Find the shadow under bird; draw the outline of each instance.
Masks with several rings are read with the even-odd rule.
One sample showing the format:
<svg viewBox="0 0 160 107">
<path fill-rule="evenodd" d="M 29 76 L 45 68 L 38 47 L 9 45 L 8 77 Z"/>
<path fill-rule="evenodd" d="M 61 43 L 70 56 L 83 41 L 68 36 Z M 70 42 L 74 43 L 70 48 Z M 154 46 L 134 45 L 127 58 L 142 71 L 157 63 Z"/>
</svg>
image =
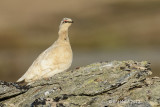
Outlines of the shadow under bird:
<svg viewBox="0 0 160 107">
<path fill-rule="evenodd" d="M 72 57 L 73 57 L 68 35 L 68 29 L 71 25 L 73 23 L 72 19 L 68 18 L 63 18 L 63 19 L 60 24 L 59 29 L 59 33 L 58 31 L 59 36 L 57 40 L 47 49 L 38 56 L 38 57 L 32 64 L 26 72 L 21 78 L 16 81 L 19 82 L 26 82 L 31 83 L 35 81 L 43 78 L 47 78 L 51 77 L 56 74 L 67 70 L 71 65 L 72 61 Z"/>
</svg>

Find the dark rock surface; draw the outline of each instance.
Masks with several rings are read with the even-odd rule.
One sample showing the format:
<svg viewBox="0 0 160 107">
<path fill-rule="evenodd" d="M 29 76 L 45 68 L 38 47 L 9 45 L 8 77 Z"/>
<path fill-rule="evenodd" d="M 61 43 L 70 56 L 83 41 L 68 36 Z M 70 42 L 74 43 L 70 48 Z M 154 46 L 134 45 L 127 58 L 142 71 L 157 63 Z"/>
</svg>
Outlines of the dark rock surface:
<svg viewBox="0 0 160 107">
<path fill-rule="evenodd" d="M 37 81 L 29 86 L 21 86 L 15 83 L 9 83 L 0 81 L 0 98 L 1 102 L 0 106 L 9 107 L 7 106 L 26 107 L 33 107 L 37 106 L 44 107 L 84 107 L 88 106 L 95 107 L 111 107 L 115 106 L 136 107 L 145 107 L 160 106 L 160 79 L 157 77 L 149 77 L 152 73 L 150 68 L 150 64 L 146 61 L 138 62 L 130 60 L 131 61 L 116 61 L 108 62 L 96 63 L 83 67 L 78 68 L 74 70 L 60 73 L 54 76 L 48 80 L 45 79 Z"/>
<path fill-rule="evenodd" d="M 21 86 L 18 84 L 10 82 L 0 81 L 0 100 L 4 100 L 18 95 L 23 93 L 27 91 L 29 88 L 28 86 Z"/>
</svg>

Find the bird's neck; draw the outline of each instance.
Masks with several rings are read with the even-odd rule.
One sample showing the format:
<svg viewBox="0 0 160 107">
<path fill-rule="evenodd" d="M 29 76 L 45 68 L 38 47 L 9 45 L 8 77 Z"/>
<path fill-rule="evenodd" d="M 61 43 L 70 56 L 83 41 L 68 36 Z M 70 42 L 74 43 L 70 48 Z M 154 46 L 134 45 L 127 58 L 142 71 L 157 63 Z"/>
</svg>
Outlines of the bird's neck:
<svg viewBox="0 0 160 107">
<path fill-rule="evenodd" d="M 69 42 L 68 32 L 68 28 L 60 28 L 58 33 L 59 35 L 58 41 L 65 41 Z"/>
</svg>

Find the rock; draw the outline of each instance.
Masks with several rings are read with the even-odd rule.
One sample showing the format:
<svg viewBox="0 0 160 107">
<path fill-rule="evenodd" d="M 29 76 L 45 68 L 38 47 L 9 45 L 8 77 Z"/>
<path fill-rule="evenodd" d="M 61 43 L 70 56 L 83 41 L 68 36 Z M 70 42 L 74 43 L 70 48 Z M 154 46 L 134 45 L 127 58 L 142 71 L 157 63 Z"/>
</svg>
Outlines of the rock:
<svg viewBox="0 0 160 107">
<path fill-rule="evenodd" d="M 96 63 L 83 67 L 77 68 L 77 69 L 57 74 L 48 80 L 43 79 L 35 82 L 29 86 L 21 86 L 17 84 L 11 83 L 5 83 L 9 85 L 3 85 L 1 80 L 0 88 L 1 92 L 0 91 L 1 106 L 7 107 L 9 106 L 24 107 L 22 106 L 29 107 L 33 107 L 37 106 L 44 107 L 84 107 L 88 106 L 95 107 L 110 107 L 114 106 L 137 107 L 145 107 L 160 106 L 160 80 L 158 77 L 154 78 L 149 77 L 152 73 L 150 68 L 150 64 L 146 61 L 138 62 L 130 60 L 131 61 L 116 61 L 108 62 Z M 22 88 L 16 88 L 20 86 Z M 6 91 L 6 86 L 8 91 Z"/>
<path fill-rule="evenodd" d="M 23 93 L 27 91 L 29 88 L 28 86 L 21 86 L 18 84 L 10 82 L 0 81 L 0 100 L 4 100 L 18 95 Z"/>
</svg>

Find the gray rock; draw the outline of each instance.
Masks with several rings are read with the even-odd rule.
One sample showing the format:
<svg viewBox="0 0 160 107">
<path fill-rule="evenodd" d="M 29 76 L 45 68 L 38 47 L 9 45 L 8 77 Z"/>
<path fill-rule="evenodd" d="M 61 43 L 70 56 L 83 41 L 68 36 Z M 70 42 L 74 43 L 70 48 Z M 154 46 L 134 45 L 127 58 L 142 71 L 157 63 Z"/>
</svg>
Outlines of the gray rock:
<svg viewBox="0 0 160 107">
<path fill-rule="evenodd" d="M 97 63 L 78 68 L 74 70 L 69 71 L 60 73 L 47 80 L 43 79 L 35 82 L 28 87 L 17 85 L 19 84 L 9 83 L 4 87 L 1 80 L 0 89 L 0 93 L 1 105 L 5 106 L 28 107 L 33 107 L 37 106 L 44 107 L 84 107 L 88 106 L 93 107 L 111 107 L 115 106 L 138 107 L 143 107 L 160 106 L 160 79 L 158 78 L 147 77 L 152 74 L 149 63 L 145 61 L 139 62 L 134 61 L 130 60 L 131 61 L 117 61 Z M 22 88 L 16 88 L 20 86 Z M 8 91 L 6 91 L 6 86 Z"/>
<path fill-rule="evenodd" d="M 4 100 L 15 96 L 23 93 L 27 91 L 29 88 L 28 86 L 21 86 L 18 84 L 10 82 L 0 81 L 0 100 Z"/>
</svg>

